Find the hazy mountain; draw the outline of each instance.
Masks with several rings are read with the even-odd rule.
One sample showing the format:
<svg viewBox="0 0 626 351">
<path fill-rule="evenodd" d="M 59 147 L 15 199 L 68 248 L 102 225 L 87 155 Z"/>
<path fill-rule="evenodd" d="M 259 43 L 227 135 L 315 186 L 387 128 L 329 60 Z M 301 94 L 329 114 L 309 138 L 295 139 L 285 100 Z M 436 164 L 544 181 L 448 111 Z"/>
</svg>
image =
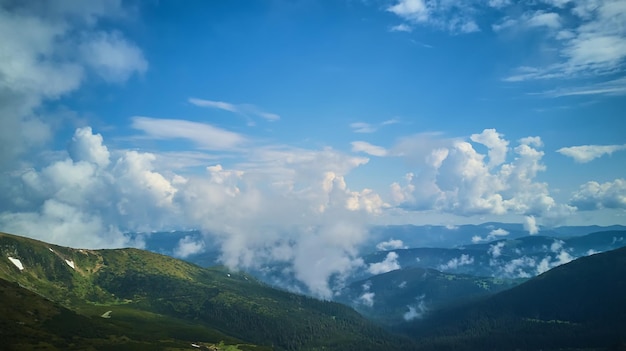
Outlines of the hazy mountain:
<svg viewBox="0 0 626 351">
<path fill-rule="evenodd" d="M 457 305 L 462 302 L 492 294 L 515 286 L 523 281 L 485 277 L 480 277 L 443 273 L 436 270 L 413 267 L 391 271 L 387 273 L 376 275 L 368 279 L 355 282 L 344 288 L 336 300 L 352 306 L 364 315 L 379 323 L 390 325 L 419 318 L 426 314 L 451 305 Z"/>
<path fill-rule="evenodd" d="M 409 346 L 405 340 L 393 336 L 372 324 L 353 310 L 338 303 L 321 301 L 307 297 L 273 289 L 245 274 L 229 272 L 219 268 L 208 269 L 166 256 L 136 249 L 104 250 L 84 250 L 62 247 L 7 234 L 0 234 L 0 278 L 13 282 L 77 313 L 75 319 L 94 319 L 109 326 L 98 337 L 118 339 L 126 337 L 135 343 L 149 339 L 162 341 L 215 343 L 222 341 L 233 344 L 249 343 L 270 346 L 278 350 L 353 349 L 405 349 Z M 59 330 L 50 331 L 67 344 L 56 347 L 62 349 L 73 342 L 70 336 L 74 333 L 61 325 Z M 20 323 L 9 314 L 3 316 L 3 323 Z M 30 340 L 19 339 L 24 344 Z"/>
<path fill-rule="evenodd" d="M 379 251 L 363 257 L 366 266 L 354 275 L 353 280 L 365 279 L 376 274 L 375 265 L 385 266 L 391 269 L 415 267 L 436 269 L 448 273 L 505 278 L 530 278 L 576 258 L 621 247 L 626 246 L 626 231 L 605 231 L 588 234 L 583 236 L 558 238 L 539 235 L 521 237 L 513 239 L 502 239 L 465 245 L 454 248 L 410 248 Z"/>
<path fill-rule="evenodd" d="M 514 349 L 518 350 L 623 349 L 626 345 L 626 262 L 626 247 L 581 258 L 553 269 L 518 286 L 482 300 L 428 315 L 423 319 L 404 325 L 403 331 L 421 342 L 420 348 L 426 350 L 490 350 Z"/>
</svg>

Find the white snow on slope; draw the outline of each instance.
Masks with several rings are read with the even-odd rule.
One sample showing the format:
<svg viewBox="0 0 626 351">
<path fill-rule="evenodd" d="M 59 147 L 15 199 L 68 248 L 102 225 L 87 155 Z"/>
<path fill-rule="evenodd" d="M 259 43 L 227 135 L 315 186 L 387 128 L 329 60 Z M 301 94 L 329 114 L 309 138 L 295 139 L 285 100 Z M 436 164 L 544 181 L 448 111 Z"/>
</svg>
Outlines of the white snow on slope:
<svg viewBox="0 0 626 351">
<path fill-rule="evenodd" d="M 65 259 L 66 264 L 72 268 L 73 269 L 75 269 L 75 265 L 73 261 L 71 260 L 69 260 Z"/>
<path fill-rule="evenodd" d="M 8 258 L 21 272 L 24 268 L 24 267 L 20 260 L 15 258 L 9 257 Z"/>
</svg>

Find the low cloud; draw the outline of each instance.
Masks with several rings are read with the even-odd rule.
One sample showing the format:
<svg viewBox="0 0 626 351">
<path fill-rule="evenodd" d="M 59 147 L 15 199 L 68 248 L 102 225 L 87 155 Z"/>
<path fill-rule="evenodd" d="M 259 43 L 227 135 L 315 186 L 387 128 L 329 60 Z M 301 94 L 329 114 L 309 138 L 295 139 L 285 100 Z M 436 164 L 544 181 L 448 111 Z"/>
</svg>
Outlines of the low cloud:
<svg viewBox="0 0 626 351">
<path fill-rule="evenodd" d="M 376 245 L 376 248 L 381 251 L 384 251 L 396 249 L 401 249 L 406 248 L 402 240 L 390 239 L 391 240 L 381 242 Z"/>
<path fill-rule="evenodd" d="M 425 299 L 426 295 L 421 295 L 416 298 L 417 301 L 415 305 L 407 305 L 408 311 L 402 315 L 405 321 L 410 321 L 416 319 L 421 319 L 428 310 L 426 306 Z"/>
<path fill-rule="evenodd" d="M 205 248 L 205 244 L 203 240 L 194 238 L 194 237 L 188 235 L 181 239 L 179 241 L 176 248 L 174 248 L 173 252 L 174 256 L 182 258 L 186 258 L 192 255 L 195 255 L 204 252 Z"/>
<path fill-rule="evenodd" d="M 375 275 L 389 272 L 391 271 L 400 269 L 401 267 L 397 260 L 399 256 L 394 252 L 389 252 L 384 260 L 380 262 L 370 264 L 368 268 L 368 272 Z"/>
<path fill-rule="evenodd" d="M 524 219 L 523 227 L 530 235 L 534 235 L 539 233 L 539 227 L 536 222 L 536 220 L 534 216 L 525 216 Z"/>
<path fill-rule="evenodd" d="M 465 265 L 469 265 L 474 263 L 474 258 L 466 254 L 462 254 L 460 257 L 454 258 L 450 260 L 446 263 L 438 266 L 437 268 L 442 271 L 453 270 Z"/>
</svg>

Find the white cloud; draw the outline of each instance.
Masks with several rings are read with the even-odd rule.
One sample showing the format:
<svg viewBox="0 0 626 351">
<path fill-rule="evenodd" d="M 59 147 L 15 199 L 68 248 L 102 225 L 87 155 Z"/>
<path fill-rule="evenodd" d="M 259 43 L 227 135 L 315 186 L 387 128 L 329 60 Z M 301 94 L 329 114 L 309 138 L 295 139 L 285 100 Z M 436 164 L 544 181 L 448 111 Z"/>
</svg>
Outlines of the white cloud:
<svg viewBox="0 0 626 351">
<path fill-rule="evenodd" d="M 499 133 L 494 129 L 486 129 L 480 134 L 475 134 L 471 135 L 470 139 L 476 143 L 480 143 L 484 145 L 489 149 L 488 153 L 489 159 L 489 167 L 497 166 L 505 162 L 508 150 L 508 146 L 509 142 L 501 137 L 504 136 Z"/>
<path fill-rule="evenodd" d="M 71 158 L 76 162 L 85 161 L 94 163 L 100 167 L 106 167 L 109 163 L 110 154 L 107 147 L 103 145 L 103 137 L 99 134 L 93 134 L 92 130 L 89 126 L 84 128 L 78 128 L 75 132 L 68 150 Z"/>
<path fill-rule="evenodd" d="M 143 131 L 147 137 L 158 139 L 185 139 L 195 142 L 199 147 L 216 150 L 232 149 L 246 142 L 246 138 L 240 134 L 225 130 L 208 124 L 176 119 L 161 119 L 136 116 L 132 118 L 132 127 L 139 130 Z"/>
<path fill-rule="evenodd" d="M 534 216 L 525 216 L 523 226 L 525 230 L 529 232 L 530 235 L 534 235 L 538 233 L 539 233 L 539 228 L 536 222 L 536 220 Z"/>
<path fill-rule="evenodd" d="M 506 244 L 504 241 L 501 241 L 493 245 L 490 245 L 488 252 L 494 259 L 500 257 L 502 254 L 502 250 Z"/>
<path fill-rule="evenodd" d="M 416 298 L 417 302 L 416 306 L 407 305 L 408 311 L 402 315 L 405 321 L 409 321 L 422 318 L 428 310 L 426 306 L 425 299 L 425 295 L 421 295 Z"/>
<path fill-rule="evenodd" d="M 387 11 L 391 12 L 407 20 L 411 21 L 420 22 L 424 22 L 428 20 L 429 16 L 429 10 L 424 0 L 399 0 L 396 4 L 387 8 Z"/>
<path fill-rule="evenodd" d="M 391 271 L 400 269 L 401 267 L 397 261 L 398 257 L 399 257 L 397 253 L 393 252 L 389 252 L 383 261 L 377 263 L 373 263 L 369 265 L 368 270 L 371 274 L 379 274 L 386 273 Z"/>
<path fill-rule="evenodd" d="M 605 155 L 610 155 L 614 152 L 624 150 L 626 150 L 626 144 L 621 145 L 587 145 L 567 147 L 560 148 L 560 149 L 556 151 L 566 156 L 571 157 L 577 162 L 582 163 L 586 163 Z"/>
<path fill-rule="evenodd" d="M 94 67 L 89 58 L 78 55 L 81 46 L 98 46 L 101 37 L 115 38 L 110 54 L 122 51 L 133 51 L 137 56 L 141 56 L 141 51 L 124 37 L 116 32 L 95 32 L 93 23 L 106 18 L 115 18 L 127 13 L 119 1 L 106 1 L 94 0 L 87 6 L 79 2 L 53 2 L 44 6 L 39 2 L 25 1 L 0 4 L 0 41 L 2 45 L 2 54 L 0 54 L 0 112 L 3 128 L 0 129 L 0 168 L 13 167 L 17 157 L 48 143 L 51 139 L 53 126 L 58 123 L 57 119 L 44 115 L 44 111 L 39 108 L 44 101 L 57 99 L 74 91 L 80 87 L 87 75 Z M 125 68 L 125 73 L 117 76 L 117 83 L 122 81 L 143 68 L 130 62 Z"/>
<path fill-rule="evenodd" d="M 353 152 L 363 152 L 370 155 L 374 156 L 383 157 L 387 155 L 388 153 L 386 149 L 382 147 L 374 145 L 364 141 L 353 141 L 351 143 Z"/>
<path fill-rule="evenodd" d="M 387 11 L 393 13 L 409 23 L 427 25 L 454 33 L 468 33 L 475 32 L 480 30 L 478 26 L 472 17 L 475 11 L 474 7 L 469 3 L 445 1 L 427 0 L 397 0 L 394 4 L 386 8 Z"/>
<path fill-rule="evenodd" d="M 188 235 L 183 238 L 181 238 L 176 246 L 173 251 L 174 256 L 182 258 L 186 258 L 192 255 L 198 254 L 204 252 L 205 248 L 205 244 L 203 240 L 199 240 L 195 239 L 191 236 Z"/>
<path fill-rule="evenodd" d="M 415 140 L 401 140 L 391 149 L 394 154 L 401 155 L 414 163 L 419 172 L 407 174 L 405 186 L 395 182 L 391 186 L 391 194 L 394 201 L 407 209 L 420 210 L 433 209 L 445 212 L 464 215 L 485 214 L 502 214 L 511 213 L 527 215 L 553 216 L 559 218 L 569 215 L 574 209 L 565 205 L 560 205 L 550 196 L 547 184 L 535 181 L 537 174 L 545 170 L 542 160 L 544 153 L 538 149 L 543 145 L 539 137 L 527 137 L 519 140 L 519 145 L 512 149 L 514 158 L 506 164 L 509 142 L 494 130 L 486 129 L 480 134 L 475 134 L 470 137 L 480 143 L 489 145 L 487 155 L 478 152 L 470 143 L 460 140 L 445 140 L 433 141 L 419 135 Z M 490 162 L 485 162 L 488 154 Z"/>
<path fill-rule="evenodd" d="M 374 301 L 375 293 L 371 292 L 365 292 L 359 297 L 359 301 L 363 304 L 369 307 L 371 307 L 374 305 Z"/>
<path fill-rule="evenodd" d="M 626 21 L 626 10 L 622 0 L 610 0 L 608 1 L 573 1 L 574 7 L 565 7 L 566 2 L 556 1 L 547 1 L 555 8 L 555 12 L 536 12 L 531 15 L 527 13 L 523 14 L 520 19 L 506 19 L 494 29 L 498 29 L 512 26 L 508 24 L 524 23 L 528 25 L 545 27 L 551 29 L 549 36 L 553 46 L 557 51 L 556 59 L 546 66 L 532 67 L 520 67 L 516 73 L 505 80 L 510 81 L 520 81 L 538 79 L 549 79 L 569 77 L 608 77 L 619 70 L 626 56 L 626 27 L 617 24 Z M 592 95 L 594 90 L 601 94 L 607 93 L 605 89 L 594 89 L 598 83 L 598 79 L 589 82 L 589 87 L 580 87 L 576 90 Z"/>
<path fill-rule="evenodd" d="M 266 120 L 271 122 L 276 121 L 280 119 L 279 115 L 274 113 L 266 112 L 262 110 L 256 106 L 251 104 L 234 104 L 226 102 L 194 98 L 189 98 L 188 102 L 196 106 L 202 107 L 213 108 L 227 111 L 246 116 L 250 116 L 251 115 L 260 117 Z"/>
<path fill-rule="evenodd" d="M 438 266 L 437 268 L 440 270 L 444 271 L 449 270 L 453 270 L 465 265 L 469 265 L 474 263 L 474 258 L 466 254 L 463 254 L 459 257 L 457 257 L 450 260 L 446 263 Z"/>
<path fill-rule="evenodd" d="M 412 32 L 413 28 L 410 26 L 404 23 L 402 24 L 396 25 L 391 27 L 389 30 L 392 32 Z"/>
<path fill-rule="evenodd" d="M 109 33 L 105 32 L 99 32 L 91 35 L 81 43 L 79 49 L 84 60 L 87 65 L 95 70 L 100 77 L 105 80 L 111 82 L 124 82 L 134 73 L 144 73 L 148 68 L 148 63 L 145 59 L 140 49 L 126 39 L 118 32 Z"/>
<path fill-rule="evenodd" d="M 391 240 L 381 242 L 376 245 L 376 248 L 381 251 L 384 251 L 396 249 L 402 249 L 407 247 L 404 244 L 402 240 L 389 239 Z"/>
<path fill-rule="evenodd" d="M 626 180 L 619 178 L 611 182 L 600 183 L 593 181 L 588 182 L 580 186 L 579 190 L 574 192 L 570 200 L 570 204 L 577 207 L 580 210 L 592 210 L 606 208 L 613 208 L 626 209 Z"/>
</svg>

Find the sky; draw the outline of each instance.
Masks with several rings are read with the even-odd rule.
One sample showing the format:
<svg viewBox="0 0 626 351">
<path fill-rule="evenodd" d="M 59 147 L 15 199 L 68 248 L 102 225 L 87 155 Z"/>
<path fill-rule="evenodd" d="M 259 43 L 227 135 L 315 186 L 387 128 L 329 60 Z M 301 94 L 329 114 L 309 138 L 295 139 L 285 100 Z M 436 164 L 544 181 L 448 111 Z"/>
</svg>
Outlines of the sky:
<svg viewBox="0 0 626 351">
<path fill-rule="evenodd" d="M 90 248 L 143 246 L 142 239 L 126 233 L 199 229 L 222 249 L 221 262 L 232 268 L 248 268 L 264 262 L 280 262 L 320 297 L 332 294 L 329 278 L 342 276 L 362 264 L 357 246 L 366 239 L 370 225 L 411 224 L 454 225 L 492 221 L 522 223 L 531 235 L 548 226 L 626 224 L 626 0 L 453 1 L 449 0 L 327 0 L 142 1 L 0 0 L 0 230 L 64 245 Z M 206 242 L 187 237 L 175 247 L 180 257 L 204 251 Z"/>
</svg>

